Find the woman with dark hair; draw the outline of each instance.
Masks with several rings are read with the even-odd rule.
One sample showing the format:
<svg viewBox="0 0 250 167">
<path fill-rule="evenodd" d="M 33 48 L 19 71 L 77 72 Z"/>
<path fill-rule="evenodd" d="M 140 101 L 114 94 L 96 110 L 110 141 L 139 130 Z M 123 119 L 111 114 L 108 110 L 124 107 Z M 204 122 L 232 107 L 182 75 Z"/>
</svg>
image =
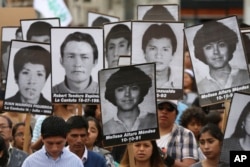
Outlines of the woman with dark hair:
<svg viewBox="0 0 250 167">
<path fill-rule="evenodd" d="M 144 98 L 148 93 L 149 90 L 152 85 L 152 80 L 145 72 L 138 68 L 134 66 L 126 66 L 120 68 L 107 79 L 106 85 L 105 98 L 115 106 L 117 107 L 117 114 L 111 119 L 103 125 L 104 135 L 132 131 L 157 127 L 157 119 L 155 113 L 151 113 L 144 111 L 140 111 L 139 104 L 143 102 Z"/>
<path fill-rule="evenodd" d="M 199 134 L 199 139 L 200 147 L 203 153 L 206 157 L 207 158 L 194 164 L 190 167 L 207 167 L 211 166 L 215 167 L 218 166 L 219 162 L 219 159 L 221 148 L 223 141 L 223 134 L 217 125 L 210 123 L 208 124 L 206 124 L 201 130 Z"/>
<path fill-rule="evenodd" d="M 124 154 L 120 163 L 120 167 L 128 167 L 132 166 L 130 162 L 134 159 L 135 167 L 166 167 L 166 166 L 161 155 L 159 148 L 158 148 L 156 143 L 155 140 L 145 140 L 147 141 L 142 141 L 136 142 L 132 144 L 133 157 L 130 156 L 127 148 Z M 134 158 L 132 160 L 128 159 L 130 158 Z"/>
<path fill-rule="evenodd" d="M 85 144 L 88 150 L 95 152 L 98 154 L 99 154 L 105 158 L 106 159 L 106 163 L 107 167 L 115 167 L 115 162 L 111 153 L 111 152 L 103 148 L 102 141 L 102 136 L 103 138 L 102 132 L 102 128 L 100 124 L 96 118 L 89 116 L 87 118 L 86 116 L 88 123 L 89 126 L 88 131 L 88 136 Z"/>
<path fill-rule="evenodd" d="M 233 150 L 242 151 L 250 151 L 250 109 L 250 102 L 248 102 L 242 111 L 236 124 L 235 130 L 234 131 L 232 135 L 228 138 L 224 139 L 223 144 L 223 146 L 220 159 L 222 162 L 230 164 L 229 163 L 230 161 L 229 152 Z"/>
<path fill-rule="evenodd" d="M 1 135 L 0 136 L 0 167 L 5 167 L 7 165 L 9 157 L 8 151 L 8 147 L 7 149 L 5 141 Z"/>
<path fill-rule="evenodd" d="M 17 93 L 12 97 L 6 99 L 6 101 L 20 103 L 26 103 L 44 105 L 51 105 L 51 103 L 46 99 L 44 97 L 41 92 L 51 72 L 51 59 L 50 52 L 44 48 L 40 46 L 36 45 L 34 45 L 30 46 L 24 47 L 17 51 L 15 55 L 13 64 L 14 70 L 14 77 L 19 89 Z"/>
<path fill-rule="evenodd" d="M 229 64 L 233 57 L 237 46 L 238 40 L 237 34 L 231 29 L 222 23 L 215 21 L 211 21 L 213 22 L 206 23 L 198 30 L 193 40 L 195 57 L 205 64 L 209 66 L 209 75 L 202 79 L 198 84 L 198 90 L 200 94 L 219 90 L 233 87 L 249 83 L 249 75 L 248 71 L 244 69 L 240 69 L 233 67 Z"/>
<path fill-rule="evenodd" d="M 20 122 L 16 124 L 15 124 L 12 129 L 13 145 L 13 147 L 15 147 L 21 150 L 23 150 L 24 142 L 24 141 L 26 137 L 28 142 L 29 140 L 28 146 L 29 146 L 28 150 L 27 150 L 29 154 L 33 153 L 32 149 L 31 148 L 31 140 L 33 131 L 32 130 L 31 125 L 29 129 L 30 129 L 29 135 L 24 135 L 25 133 L 25 124 L 24 122 Z"/>
</svg>

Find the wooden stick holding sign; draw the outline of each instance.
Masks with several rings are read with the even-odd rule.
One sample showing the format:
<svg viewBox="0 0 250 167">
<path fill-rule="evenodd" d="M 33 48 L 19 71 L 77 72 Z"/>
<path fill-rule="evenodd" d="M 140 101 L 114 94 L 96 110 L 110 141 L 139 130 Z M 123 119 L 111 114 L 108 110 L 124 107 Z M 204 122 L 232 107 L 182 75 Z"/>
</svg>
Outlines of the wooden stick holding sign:
<svg viewBox="0 0 250 167">
<path fill-rule="evenodd" d="M 224 134 L 226 126 L 226 125 L 228 117 L 229 110 L 230 108 L 231 100 L 226 100 L 224 103 L 225 109 L 223 115 L 222 130 Z"/>
<path fill-rule="evenodd" d="M 31 137 L 30 130 L 31 114 L 32 113 L 27 113 L 26 116 L 25 125 L 24 138 L 23 151 L 24 151 L 29 154 L 30 153 L 29 150 L 29 146 L 30 142 L 29 142 Z"/>
</svg>

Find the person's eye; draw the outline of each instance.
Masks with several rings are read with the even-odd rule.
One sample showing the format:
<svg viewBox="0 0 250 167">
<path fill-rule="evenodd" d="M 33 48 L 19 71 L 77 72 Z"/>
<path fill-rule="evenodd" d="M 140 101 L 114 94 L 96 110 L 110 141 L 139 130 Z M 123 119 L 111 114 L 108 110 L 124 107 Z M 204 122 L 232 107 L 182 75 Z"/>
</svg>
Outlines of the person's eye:
<svg viewBox="0 0 250 167">
<path fill-rule="evenodd" d="M 26 75 L 30 74 L 29 73 L 28 71 L 22 71 L 21 74 Z"/>
<path fill-rule="evenodd" d="M 108 50 L 113 50 L 114 48 L 113 44 L 112 46 L 108 46 Z"/>
<path fill-rule="evenodd" d="M 131 85 L 131 89 L 135 91 L 136 89 L 136 91 L 140 89 L 139 88 L 137 85 L 133 85 L 132 87 Z"/>
<path fill-rule="evenodd" d="M 210 139 L 209 141 L 208 139 L 208 143 L 212 144 L 213 142 L 214 144 L 214 139 Z"/>
<path fill-rule="evenodd" d="M 219 42 L 218 46 L 219 44 L 219 47 L 223 48 L 221 47 L 226 47 L 227 46 L 225 42 Z"/>
<path fill-rule="evenodd" d="M 116 89 L 119 93 L 120 92 L 124 91 L 124 88 L 123 87 L 119 87 Z"/>
<path fill-rule="evenodd" d="M 154 51 L 155 49 L 155 47 L 149 47 L 150 52 L 151 51 Z"/>
<path fill-rule="evenodd" d="M 211 50 L 212 48 L 212 46 L 210 45 L 205 45 L 204 48 L 206 50 Z"/>
<path fill-rule="evenodd" d="M 121 48 L 125 47 L 125 44 L 121 44 L 119 45 Z"/>
<path fill-rule="evenodd" d="M 81 59 L 87 60 L 88 58 L 89 60 L 89 57 L 84 55 L 80 57 L 82 58 Z"/>
<path fill-rule="evenodd" d="M 43 74 L 45 73 L 38 73 L 37 76 L 42 77 L 46 76 Z"/>
</svg>

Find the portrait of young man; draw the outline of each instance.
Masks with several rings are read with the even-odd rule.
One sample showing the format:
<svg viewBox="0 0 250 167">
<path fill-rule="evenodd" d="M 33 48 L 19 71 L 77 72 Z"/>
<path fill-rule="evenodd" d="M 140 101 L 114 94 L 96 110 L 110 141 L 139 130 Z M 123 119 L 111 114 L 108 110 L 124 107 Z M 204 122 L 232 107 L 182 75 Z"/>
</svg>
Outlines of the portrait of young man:
<svg viewBox="0 0 250 167">
<path fill-rule="evenodd" d="M 106 136 L 114 134 L 126 134 L 126 132 L 135 132 L 140 130 L 151 129 L 155 129 L 157 125 L 156 107 L 154 75 L 151 71 L 154 71 L 155 66 L 152 62 L 147 64 L 143 64 L 136 66 L 123 66 L 119 68 L 115 68 L 103 70 L 99 72 L 100 86 L 101 90 L 100 95 L 102 108 L 101 108 L 103 127 L 103 134 Z M 154 137 L 157 135 L 157 130 L 152 130 L 155 131 L 150 134 Z M 117 144 L 122 142 L 122 137 L 121 140 L 113 141 Z M 106 139 L 106 143 L 112 143 L 111 140 Z M 126 138 L 123 142 L 127 143 Z M 142 135 L 140 139 L 143 139 L 143 135 Z"/>
<path fill-rule="evenodd" d="M 48 19 L 26 19 L 20 20 L 21 28 L 22 28 L 23 40 L 26 40 L 36 42 L 50 43 L 51 36 L 50 31 L 51 27 L 58 27 L 60 26 L 60 22 L 59 18 L 52 18 Z"/>
<path fill-rule="evenodd" d="M 98 84 L 97 75 L 98 70 L 103 69 L 103 32 L 101 28 L 88 28 L 84 29 L 72 28 L 51 28 L 52 34 L 52 64 L 54 65 L 52 68 L 52 94 L 55 94 L 52 98 L 56 102 L 64 102 L 62 101 L 58 101 L 54 98 L 57 94 L 61 95 L 65 94 L 64 99 L 69 99 L 73 102 L 88 102 L 93 103 L 88 98 L 86 99 L 84 95 L 89 94 L 99 95 L 99 88 Z M 95 100 L 99 100 L 97 96 L 95 96 Z M 72 96 L 77 94 L 79 96 Z M 99 101 L 95 101 L 96 104 Z"/>
<path fill-rule="evenodd" d="M 105 68 L 109 68 L 118 67 L 119 61 L 120 56 L 130 56 L 131 52 L 131 22 L 118 22 L 116 23 L 105 24 L 104 26 L 105 44 L 105 60 L 106 60 L 105 64 Z"/>
<path fill-rule="evenodd" d="M 132 24 L 132 64 L 137 64 L 146 62 L 149 63 L 156 63 L 156 78 L 157 98 L 164 98 L 162 99 L 171 98 L 175 98 L 177 99 L 181 97 L 183 93 L 182 89 L 183 85 L 183 52 L 184 36 L 183 32 L 184 24 L 180 22 L 176 23 L 156 22 L 145 22 L 133 21 Z M 160 90 L 170 90 L 174 91 L 162 91 Z"/>
<path fill-rule="evenodd" d="M 232 17 L 224 18 L 219 20 L 215 20 L 199 25 L 184 29 L 187 40 L 187 43 L 190 49 L 190 53 L 192 64 L 196 64 L 194 67 L 195 76 L 198 90 L 200 96 L 211 93 L 209 94 L 212 95 L 207 98 L 202 98 L 202 104 L 208 103 L 212 103 L 220 101 L 231 99 L 233 90 L 239 88 L 237 87 L 243 86 L 243 90 L 249 91 L 249 86 L 245 86 L 250 84 L 250 82 L 248 69 L 246 61 L 245 53 L 243 47 L 239 29 L 236 17 Z M 220 90 L 224 90 L 223 96 L 218 96 Z M 222 33 L 218 33 L 214 36 L 215 32 L 224 32 Z"/>
</svg>

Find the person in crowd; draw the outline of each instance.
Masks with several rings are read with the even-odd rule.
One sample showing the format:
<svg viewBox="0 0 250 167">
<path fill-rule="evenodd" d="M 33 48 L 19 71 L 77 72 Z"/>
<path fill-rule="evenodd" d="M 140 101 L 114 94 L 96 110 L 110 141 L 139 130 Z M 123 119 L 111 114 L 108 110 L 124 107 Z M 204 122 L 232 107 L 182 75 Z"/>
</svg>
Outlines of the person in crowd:
<svg viewBox="0 0 250 167">
<path fill-rule="evenodd" d="M 216 109 L 218 110 L 213 110 L 208 112 L 206 116 L 206 119 L 207 123 L 213 123 L 217 125 L 218 125 L 218 126 L 224 134 L 223 124 L 224 120 L 224 110 L 222 109 Z"/>
<path fill-rule="evenodd" d="M 20 122 L 16 124 L 15 124 L 12 129 L 12 134 L 13 142 L 12 140 L 13 146 L 13 147 L 17 148 L 21 150 L 24 150 L 24 141 L 26 137 L 28 142 L 28 148 L 27 153 L 32 155 L 33 151 L 31 148 L 32 129 L 30 126 L 29 130 L 30 128 L 29 134 L 26 134 L 25 136 L 25 124 L 24 122 Z"/>
<path fill-rule="evenodd" d="M 99 154 L 105 158 L 106 160 L 106 166 L 109 167 L 115 167 L 115 162 L 112 155 L 111 155 L 110 151 L 103 148 L 102 141 L 102 136 L 103 138 L 102 132 L 102 128 L 99 122 L 96 118 L 89 116 L 85 118 L 87 119 L 89 128 L 88 129 L 88 136 L 86 142 L 86 146 L 88 150 L 95 152 Z"/>
<path fill-rule="evenodd" d="M 205 24 L 197 31 L 193 40 L 195 57 L 205 64 L 209 67 L 209 75 L 204 77 L 197 85 L 199 94 L 216 91 L 233 87 L 246 84 L 250 82 L 248 70 L 236 68 L 231 66 L 230 62 L 234 56 L 237 45 L 239 40 L 236 33 L 231 29 L 222 23 L 217 21 L 213 21 Z M 217 33 L 217 35 L 213 34 L 218 31 L 224 33 Z"/>
<path fill-rule="evenodd" d="M 229 137 L 223 140 L 223 145 L 221 153 L 220 160 L 221 161 L 228 164 L 230 163 L 230 151 L 234 150 L 241 151 L 250 151 L 250 109 L 249 111 L 250 106 L 250 102 L 248 102 L 245 106 L 240 114 L 239 118 L 237 121 L 233 134 Z"/>
<path fill-rule="evenodd" d="M 140 111 L 139 104 L 143 102 L 144 98 L 148 93 L 149 90 L 152 85 L 152 80 L 145 72 L 138 68 L 134 66 L 125 66 L 127 67 L 122 67 L 117 71 L 112 74 L 108 79 L 106 83 L 105 99 L 112 103 L 113 105 L 117 107 L 117 114 L 112 118 L 103 124 L 103 131 L 104 135 L 126 132 L 157 127 L 157 119 L 156 114 L 151 112 L 145 111 Z"/>
<path fill-rule="evenodd" d="M 192 61 L 191 63 L 190 53 L 186 42 L 185 41 L 184 50 L 184 69 L 186 69 L 193 70 Z"/>
<path fill-rule="evenodd" d="M 1 167 L 5 167 L 7 165 L 9 157 L 7 146 L 6 146 L 4 138 L 0 135 L 0 165 Z"/>
<path fill-rule="evenodd" d="M 177 21 L 169 11 L 169 10 L 162 5 L 153 5 L 152 8 L 149 9 L 145 14 L 142 19 L 143 20 L 149 20 L 153 21 L 157 20 L 170 21 Z"/>
<path fill-rule="evenodd" d="M 177 102 L 176 100 L 166 100 L 164 101 L 159 101 L 158 104 L 158 121 L 159 127 L 160 137 L 161 138 L 156 140 L 158 147 L 162 149 L 162 150 L 165 154 L 165 162 L 168 166 L 189 167 L 190 165 L 195 163 L 198 159 L 198 146 L 195 138 L 193 133 L 189 130 L 183 127 L 176 124 L 175 123 L 176 116 L 178 115 Z"/>
<path fill-rule="evenodd" d="M 16 148 L 11 145 L 12 137 L 11 132 L 12 134 L 12 123 L 10 119 L 6 116 L 0 114 L 0 135 L 4 140 L 6 146 L 8 150 L 8 156 L 9 156 L 7 165 L 5 166 L 8 167 L 21 167 L 24 161 L 28 156 L 28 154 L 23 151 Z"/>
<path fill-rule="evenodd" d="M 223 134 L 217 125 L 213 124 L 214 123 L 211 123 L 207 124 L 203 127 L 202 128 L 199 134 L 198 140 L 199 140 L 201 150 L 206 157 L 207 158 L 192 165 L 190 166 L 192 167 L 214 167 L 219 166 L 219 161 L 220 153 L 223 141 Z"/>
<path fill-rule="evenodd" d="M 175 34 L 171 27 L 167 24 L 151 24 L 144 33 L 142 39 L 142 49 L 145 56 L 145 58 L 146 62 L 151 63 L 153 62 L 156 63 L 156 87 L 159 88 L 181 88 L 181 83 L 178 82 L 178 77 L 177 75 L 173 75 L 170 66 L 175 54 L 177 47 L 177 39 Z"/>
<path fill-rule="evenodd" d="M 192 70 L 188 69 L 185 69 L 184 72 L 184 79 L 183 86 L 184 96 L 182 102 L 189 106 L 191 106 L 197 97 L 198 96 L 196 83 L 194 78 L 194 74 Z"/>
<path fill-rule="evenodd" d="M 51 105 L 51 102 L 43 96 L 41 92 L 51 72 L 51 60 L 50 52 L 44 48 L 40 46 L 36 45 L 31 45 L 33 46 L 27 46 L 20 49 L 19 49 L 15 55 L 13 64 L 15 80 L 17 84 L 19 89 L 17 93 L 13 96 L 6 99 L 4 100 L 9 102 L 24 103 L 36 104 L 43 105 Z"/>
<path fill-rule="evenodd" d="M 183 113 L 181 117 L 180 124 L 182 126 L 185 128 L 186 128 L 193 132 L 194 135 L 197 141 L 198 141 L 198 136 L 201 129 L 206 123 L 206 115 L 203 110 L 199 107 L 197 107 L 193 106 L 186 109 Z"/>
<path fill-rule="evenodd" d="M 67 35 L 67 36 L 61 45 L 60 49 L 61 55 L 61 63 L 65 71 L 65 77 L 64 81 L 52 87 L 52 93 L 99 93 L 99 88 L 98 83 L 93 80 L 91 76 L 92 69 L 97 65 L 98 61 L 98 49 L 96 44 L 92 36 L 86 33 L 78 32 L 74 32 Z"/>
<path fill-rule="evenodd" d="M 127 25 L 123 24 L 116 24 L 116 25 L 112 27 L 107 36 L 105 40 L 106 50 L 106 57 L 108 65 L 108 68 L 116 67 L 118 66 L 119 56 L 125 56 L 130 55 L 131 45 L 131 31 Z"/>
<path fill-rule="evenodd" d="M 27 40 L 37 42 L 50 43 L 50 38 L 51 40 L 50 33 L 50 28 L 53 26 L 49 23 L 44 21 L 35 21 L 37 22 L 33 22 L 30 26 L 27 31 L 26 38 Z"/>
<path fill-rule="evenodd" d="M 67 149 L 65 148 L 66 140 L 66 136 L 69 130 L 68 131 L 68 126 L 65 121 L 61 118 L 56 116 L 48 116 L 43 122 L 41 128 L 42 142 L 43 140 L 44 145 L 41 149 L 35 152 L 27 157 L 24 162 L 22 166 L 23 167 L 42 167 L 46 166 L 61 167 L 71 166 L 78 167 L 83 167 L 83 164 L 81 160 L 74 154 Z"/>
<path fill-rule="evenodd" d="M 67 134 L 67 145 L 68 143 L 67 149 L 74 153 L 74 154 L 78 156 L 84 166 L 85 167 L 106 167 L 106 161 L 104 157 L 92 151 L 89 151 L 86 146 L 86 141 L 88 137 L 88 122 L 85 117 L 79 115 L 77 116 L 73 116 L 71 117 L 66 121 L 69 128 L 69 132 Z"/>
<path fill-rule="evenodd" d="M 87 105 L 89 104 L 85 105 L 84 110 L 84 115 L 85 117 L 89 117 L 90 116 L 96 118 L 101 124 L 101 111 L 100 106 L 101 108 L 100 104 L 92 105 Z"/>
<path fill-rule="evenodd" d="M 34 127 L 31 143 L 31 146 L 32 150 L 36 150 L 34 151 L 41 149 L 43 145 L 41 133 L 41 127 L 42 123 L 47 116 L 46 115 L 42 115 L 38 117 Z M 77 104 L 53 104 L 53 115 L 63 118 L 65 121 L 72 116 L 74 116 L 76 113 L 75 114 L 74 109 L 72 110 L 76 105 Z"/>
<path fill-rule="evenodd" d="M 111 22 L 108 18 L 101 16 L 97 17 L 92 23 L 92 27 L 103 27 L 104 22 L 105 23 L 107 23 Z"/>
<path fill-rule="evenodd" d="M 120 167 L 128 167 L 132 166 L 131 163 L 134 160 L 135 167 L 166 167 L 165 163 L 164 163 L 162 155 L 161 156 L 160 151 L 156 144 L 155 140 L 144 140 L 146 141 L 141 141 L 133 143 L 132 144 L 132 148 L 133 154 L 132 152 L 133 157 L 130 156 L 127 148 L 124 154 L 120 163 Z M 134 158 L 132 160 L 128 159 L 130 158 Z"/>
</svg>

